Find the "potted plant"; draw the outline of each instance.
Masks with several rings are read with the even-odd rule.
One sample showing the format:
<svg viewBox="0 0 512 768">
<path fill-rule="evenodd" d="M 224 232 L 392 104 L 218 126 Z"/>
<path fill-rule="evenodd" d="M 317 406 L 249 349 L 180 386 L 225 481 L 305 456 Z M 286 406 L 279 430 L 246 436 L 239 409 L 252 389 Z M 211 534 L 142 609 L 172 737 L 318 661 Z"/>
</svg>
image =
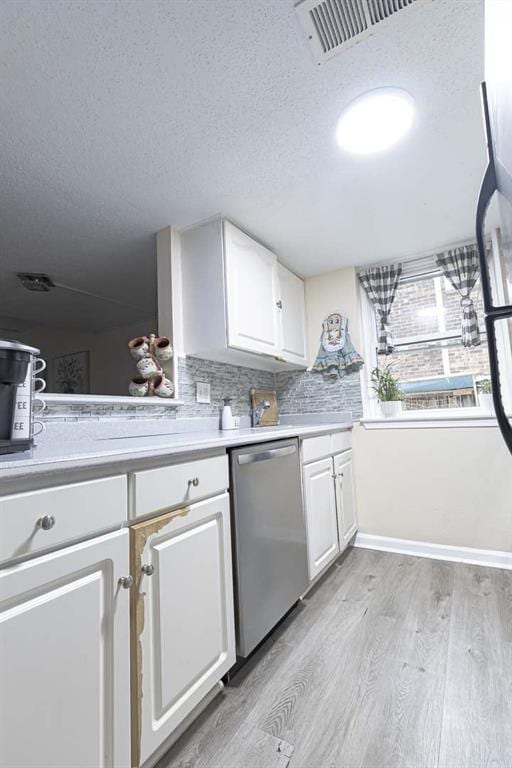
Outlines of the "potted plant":
<svg viewBox="0 0 512 768">
<path fill-rule="evenodd" d="M 478 395 L 479 406 L 486 412 L 492 413 L 493 409 L 492 388 L 491 382 L 489 378 L 484 378 L 477 381 L 476 384 Z"/>
<path fill-rule="evenodd" d="M 393 417 L 399 415 L 402 410 L 402 401 L 403 395 L 399 385 L 399 379 L 392 374 L 391 367 L 392 366 L 388 365 L 382 368 L 376 368 L 371 371 L 371 384 L 374 391 L 380 404 L 381 412 L 384 417 Z"/>
</svg>

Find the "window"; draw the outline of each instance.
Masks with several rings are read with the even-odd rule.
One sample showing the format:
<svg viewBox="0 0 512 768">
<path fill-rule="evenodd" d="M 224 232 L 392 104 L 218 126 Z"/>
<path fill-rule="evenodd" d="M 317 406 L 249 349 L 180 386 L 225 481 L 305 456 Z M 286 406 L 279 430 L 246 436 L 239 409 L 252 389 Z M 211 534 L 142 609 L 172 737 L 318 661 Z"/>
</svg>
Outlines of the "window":
<svg viewBox="0 0 512 768">
<path fill-rule="evenodd" d="M 477 408 L 479 404 L 479 387 L 490 375 L 480 280 L 471 293 L 479 321 L 481 345 L 471 348 L 462 347 L 460 339 L 461 325 L 460 296 L 436 265 L 433 257 L 405 264 L 392 307 L 389 326 L 395 351 L 387 356 L 376 356 L 376 321 L 373 307 L 362 288 L 371 340 L 367 347 L 367 375 L 373 367 L 391 366 L 391 370 L 399 379 L 404 398 L 402 404 L 403 411 L 419 411 L 443 409 Z M 371 407 L 376 401 L 370 389 L 369 398 Z"/>
<path fill-rule="evenodd" d="M 377 365 L 391 364 L 393 372 L 399 378 L 404 395 L 403 410 L 472 407 L 478 406 L 477 382 L 490 378 L 490 373 L 485 333 L 483 307 L 479 282 L 471 294 L 479 318 L 481 345 L 470 349 L 462 346 L 460 340 L 461 312 L 460 297 L 440 271 L 435 275 L 405 278 L 401 281 L 397 290 L 390 318 L 390 328 L 396 350 L 386 359 L 379 355 Z"/>
</svg>

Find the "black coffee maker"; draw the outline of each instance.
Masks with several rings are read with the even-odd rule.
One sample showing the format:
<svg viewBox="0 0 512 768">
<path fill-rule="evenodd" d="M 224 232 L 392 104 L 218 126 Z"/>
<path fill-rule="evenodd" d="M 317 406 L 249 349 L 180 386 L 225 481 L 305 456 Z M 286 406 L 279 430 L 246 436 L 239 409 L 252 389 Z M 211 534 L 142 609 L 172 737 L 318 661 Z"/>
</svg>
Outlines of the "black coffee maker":
<svg viewBox="0 0 512 768">
<path fill-rule="evenodd" d="M 32 408 L 33 394 L 32 374 L 33 362 L 38 354 L 39 350 L 16 341 L 0 340 L 0 455 L 29 450 L 33 446 L 32 427 Z"/>
</svg>

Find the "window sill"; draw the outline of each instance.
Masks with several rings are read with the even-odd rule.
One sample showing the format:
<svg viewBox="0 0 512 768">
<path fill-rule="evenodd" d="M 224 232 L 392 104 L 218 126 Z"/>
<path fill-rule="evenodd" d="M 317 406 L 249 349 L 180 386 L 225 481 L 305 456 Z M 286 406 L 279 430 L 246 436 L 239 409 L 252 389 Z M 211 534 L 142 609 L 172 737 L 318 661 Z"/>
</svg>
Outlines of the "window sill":
<svg viewBox="0 0 512 768">
<path fill-rule="evenodd" d="M 454 414 L 444 412 L 433 414 L 410 414 L 405 413 L 401 416 L 393 418 L 377 417 L 365 417 L 360 420 L 365 429 L 390 429 L 453 428 L 478 427 L 497 428 L 498 424 L 493 414 L 478 412 L 470 414 L 466 413 Z"/>
</svg>

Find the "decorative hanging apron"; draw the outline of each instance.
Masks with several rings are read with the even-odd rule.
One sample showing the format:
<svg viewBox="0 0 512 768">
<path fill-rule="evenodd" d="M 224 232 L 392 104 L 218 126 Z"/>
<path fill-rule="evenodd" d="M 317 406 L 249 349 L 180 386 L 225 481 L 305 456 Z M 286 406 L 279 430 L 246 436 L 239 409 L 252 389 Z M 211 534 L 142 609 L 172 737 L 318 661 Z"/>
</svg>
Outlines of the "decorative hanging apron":
<svg viewBox="0 0 512 768">
<path fill-rule="evenodd" d="M 342 378 L 347 375 L 356 372 L 363 366 L 364 362 L 362 358 L 355 349 L 351 341 L 348 331 L 348 319 L 337 313 L 332 313 L 324 321 L 320 347 L 311 371 L 322 373 L 327 378 Z"/>
</svg>

